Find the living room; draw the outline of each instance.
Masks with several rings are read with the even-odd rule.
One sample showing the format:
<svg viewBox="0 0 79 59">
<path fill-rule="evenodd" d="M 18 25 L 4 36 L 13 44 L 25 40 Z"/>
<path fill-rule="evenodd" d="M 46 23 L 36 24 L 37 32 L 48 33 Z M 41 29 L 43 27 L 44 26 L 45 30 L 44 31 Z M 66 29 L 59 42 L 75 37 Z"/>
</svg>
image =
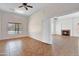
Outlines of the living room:
<svg viewBox="0 0 79 59">
<path fill-rule="evenodd" d="M 52 3 L 4 3 L 0 4 L 0 46 L 3 46 L 0 49 L 0 55 L 5 56 L 28 56 L 26 55 L 33 56 L 37 55 L 44 56 L 54 56 L 65 55 L 63 56 L 79 55 L 78 48 L 78 42 L 79 32 L 78 34 L 79 30 L 78 31 L 79 27 L 79 22 L 78 18 L 79 12 L 78 13 L 79 9 L 79 4 L 77 3 L 71 3 L 73 4 L 69 3 L 66 4 L 62 3 L 54 3 L 56 4 Z"/>
</svg>

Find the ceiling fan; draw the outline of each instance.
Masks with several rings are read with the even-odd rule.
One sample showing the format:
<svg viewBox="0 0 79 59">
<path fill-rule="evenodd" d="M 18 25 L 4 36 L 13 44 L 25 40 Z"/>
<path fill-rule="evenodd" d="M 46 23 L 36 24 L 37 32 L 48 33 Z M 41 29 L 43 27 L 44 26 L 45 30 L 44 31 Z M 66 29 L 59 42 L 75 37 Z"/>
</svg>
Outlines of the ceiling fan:
<svg viewBox="0 0 79 59">
<path fill-rule="evenodd" d="M 20 8 L 24 7 L 27 11 L 28 9 L 29 8 L 33 8 L 33 6 L 29 5 L 26 3 L 22 3 L 22 5 L 18 7 Z"/>
</svg>

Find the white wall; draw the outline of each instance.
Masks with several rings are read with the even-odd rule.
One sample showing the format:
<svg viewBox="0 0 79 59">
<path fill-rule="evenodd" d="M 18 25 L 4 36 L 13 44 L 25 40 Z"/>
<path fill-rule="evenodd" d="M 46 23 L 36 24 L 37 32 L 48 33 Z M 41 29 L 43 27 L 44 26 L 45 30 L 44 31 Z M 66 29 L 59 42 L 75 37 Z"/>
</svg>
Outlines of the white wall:
<svg viewBox="0 0 79 59">
<path fill-rule="evenodd" d="M 66 29 L 64 30 L 69 29 L 71 30 L 70 32 L 72 37 L 72 20 L 72 19 L 65 18 L 61 19 L 62 18 L 58 19 L 57 23 L 56 24 L 56 31 L 57 29 L 56 34 L 60 34 L 61 36 L 61 30 L 62 30 Z"/>
<path fill-rule="evenodd" d="M 38 13 L 40 12 L 37 13 L 32 15 L 29 20 L 29 35 L 34 38 L 40 40 L 42 40 L 42 34 L 43 36 L 42 31 L 42 26 L 43 28 L 42 23 L 43 13 Z"/>
<path fill-rule="evenodd" d="M 73 25 L 72 23 L 73 26 L 73 30 L 72 28 L 73 32 L 73 36 L 75 36 L 79 37 L 79 17 L 73 19 Z"/>
<path fill-rule="evenodd" d="M 1 15 L 0 17 L 0 36 L 1 34 Z"/>
<path fill-rule="evenodd" d="M 46 13 L 49 13 L 49 12 L 45 12 L 44 10 L 41 10 L 37 12 L 30 16 L 30 19 L 29 19 L 29 34 L 32 37 L 43 42 L 50 44 L 52 43 L 52 40 L 50 38 L 51 35 L 50 35 L 50 18 L 48 18 L 49 16 L 48 17 Z M 49 14 L 48 14 L 49 15 Z"/>
<path fill-rule="evenodd" d="M 2 38 L 6 38 L 18 36 L 18 35 L 9 35 L 8 32 L 8 22 L 17 22 L 22 24 L 23 29 L 23 33 L 19 35 L 22 36 L 27 35 L 28 35 L 28 17 L 27 17 L 20 15 L 8 12 L 2 11 L 0 11 L 0 30 L 1 36 Z"/>
</svg>

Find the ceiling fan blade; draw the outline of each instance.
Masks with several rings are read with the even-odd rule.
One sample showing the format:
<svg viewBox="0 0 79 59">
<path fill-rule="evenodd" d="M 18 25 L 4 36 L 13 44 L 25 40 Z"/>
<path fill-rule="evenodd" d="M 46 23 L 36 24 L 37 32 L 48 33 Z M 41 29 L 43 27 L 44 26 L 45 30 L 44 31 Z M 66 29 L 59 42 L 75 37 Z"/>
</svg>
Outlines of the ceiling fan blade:
<svg viewBox="0 0 79 59">
<path fill-rule="evenodd" d="M 19 8 L 23 7 L 24 6 L 19 6 Z"/>
<path fill-rule="evenodd" d="M 25 7 L 26 11 L 27 10 L 29 9 Z"/>
<path fill-rule="evenodd" d="M 27 7 L 33 8 L 33 6 L 31 6 L 27 5 Z"/>
</svg>

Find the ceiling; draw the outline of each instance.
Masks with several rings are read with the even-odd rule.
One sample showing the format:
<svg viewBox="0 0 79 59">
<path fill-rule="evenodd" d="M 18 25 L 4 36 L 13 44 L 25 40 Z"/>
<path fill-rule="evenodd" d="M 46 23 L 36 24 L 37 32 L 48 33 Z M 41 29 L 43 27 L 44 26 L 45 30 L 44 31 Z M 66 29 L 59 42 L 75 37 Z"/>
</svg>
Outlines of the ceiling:
<svg viewBox="0 0 79 59">
<path fill-rule="evenodd" d="M 30 15 L 42 8 L 46 7 L 47 6 L 52 5 L 48 3 L 28 3 L 28 5 L 32 5 L 34 7 L 32 8 L 28 8 L 30 9 L 26 11 L 23 7 L 21 8 L 19 8 L 17 7 L 22 5 L 22 3 L 0 3 L 0 9 L 6 11 L 12 12 L 20 14 L 29 16 Z"/>
<path fill-rule="evenodd" d="M 47 9 L 52 9 L 51 12 L 55 12 L 56 13 L 55 11 L 57 10 L 58 12 L 63 11 L 64 11 L 63 14 L 64 12 L 68 13 L 72 11 L 73 12 L 79 11 L 79 4 L 77 3 L 28 3 L 28 5 L 32 5 L 34 7 L 32 8 L 28 8 L 30 9 L 26 11 L 24 8 L 19 8 L 17 7 L 23 4 L 19 3 L 0 3 L 0 9 L 5 11 L 17 13 L 23 15 L 29 16 L 34 13 L 42 9 L 49 10 Z"/>
</svg>

